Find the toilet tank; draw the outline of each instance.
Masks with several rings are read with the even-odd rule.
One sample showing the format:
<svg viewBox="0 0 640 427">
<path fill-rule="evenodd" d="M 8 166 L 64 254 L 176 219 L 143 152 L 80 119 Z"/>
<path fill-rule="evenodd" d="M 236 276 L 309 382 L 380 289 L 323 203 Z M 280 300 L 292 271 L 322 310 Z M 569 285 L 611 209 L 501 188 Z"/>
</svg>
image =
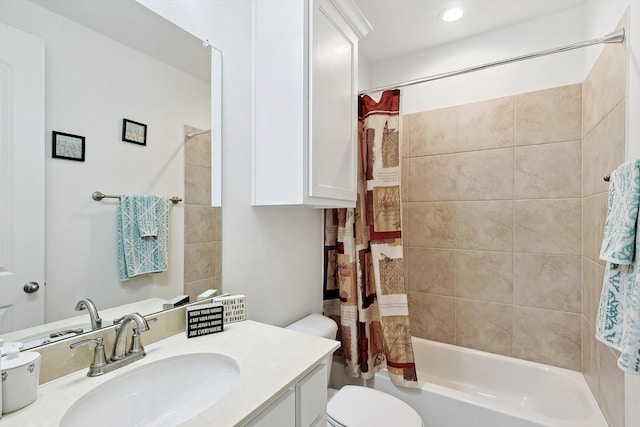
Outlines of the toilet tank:
<svg viewBox="0 0 640 427">
<path fill-rule="evenodd" d="M 303 318 L 286 327 L 288 329 L 307 334 L 319 337 L 335 340 L 338 328 L 336 322 L 325 316 L 317 313 L 313 313 Z M 325 361 L 327 368 L 327 384 L 330 378 L 333 354 L 331 352 L 327 357 Z"/>
<path fill-rule="evenodd" d="M 328 317 L 317 313 L 313 313 L 297 321 L 286 327 L 286 328 L 311 335 L 329 339 L 335 340 L 338 328 L 336 323 Z"/>
</svg>

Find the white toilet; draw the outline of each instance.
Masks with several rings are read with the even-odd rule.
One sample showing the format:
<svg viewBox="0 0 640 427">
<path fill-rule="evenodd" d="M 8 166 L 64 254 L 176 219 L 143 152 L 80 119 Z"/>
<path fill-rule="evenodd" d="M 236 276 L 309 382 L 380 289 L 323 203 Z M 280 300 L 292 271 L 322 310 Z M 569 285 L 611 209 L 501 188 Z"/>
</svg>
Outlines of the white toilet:
<svg viewBox="0 0 640 427">
<path fill-rule="evenodd" d="M 347 385 L 335 393 L 329 392 L 330 399 L 327 406 L 327 426 L 334 427 L 393 427 L 397 426 L 410 427 L 423 427 L 423 423 L 417 412 L 406 403 L 386 393 L 367 387 Z M 333 320 L 320 314 L 312 314 L 286 327 L 289 329 L 312 335 L 330 339 L 335 339 L 337 331 L 337 325 Z M 332 355 L 327 357 L 327 372 L 330 376 Z"/>
</svg>

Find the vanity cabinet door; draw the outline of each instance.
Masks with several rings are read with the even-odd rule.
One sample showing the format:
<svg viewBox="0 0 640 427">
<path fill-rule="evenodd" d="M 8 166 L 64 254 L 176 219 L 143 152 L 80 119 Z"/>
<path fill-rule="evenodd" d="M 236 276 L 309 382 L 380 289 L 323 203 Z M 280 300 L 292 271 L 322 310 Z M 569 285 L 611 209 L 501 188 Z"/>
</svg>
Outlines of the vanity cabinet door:
<svg viewBox="0 0 640 427">
<path fill-rule="evenodd" d="M 252 205 L 305 205 L 319 207 L 354 207 L 356 198 L 357 158 L 357 42 L 370 28 L 352 0 L 337 2 L 325 0 L 254 0 L 253 66 Z"/>
<path fill-rule="evenodd" d="M 327 365 L 321 364 L 305 377 L 296 384 L 296 427 L 310 427 L 316 425 L 319 419 L 326 419 L 327 393 Z"/>
<path fill-rule="evenodd" d="M 284 394 L 259 414 L 248 423 L 247 422 L 246 427 L 295 427 L 296 423 L 295 421 L 296 401 L 294 390 L 287 390 Z"/>
</svg>

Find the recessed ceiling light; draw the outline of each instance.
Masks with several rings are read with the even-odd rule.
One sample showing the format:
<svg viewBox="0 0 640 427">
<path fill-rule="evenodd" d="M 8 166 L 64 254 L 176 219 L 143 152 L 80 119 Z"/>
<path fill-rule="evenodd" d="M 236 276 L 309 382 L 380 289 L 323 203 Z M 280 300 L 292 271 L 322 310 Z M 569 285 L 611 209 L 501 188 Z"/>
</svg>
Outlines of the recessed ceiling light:
<svg viewBox="0 0 640 427">
<path fill-rule="evenodd" d="M 456 7 L 452 7 L 454 8 L 449 8 L 445 10 L 440 13 L 440 19 L 445 22 L 453 22 L 459 20 L 464 14 L 464 13 L 463 9 Z"/>
</svg>

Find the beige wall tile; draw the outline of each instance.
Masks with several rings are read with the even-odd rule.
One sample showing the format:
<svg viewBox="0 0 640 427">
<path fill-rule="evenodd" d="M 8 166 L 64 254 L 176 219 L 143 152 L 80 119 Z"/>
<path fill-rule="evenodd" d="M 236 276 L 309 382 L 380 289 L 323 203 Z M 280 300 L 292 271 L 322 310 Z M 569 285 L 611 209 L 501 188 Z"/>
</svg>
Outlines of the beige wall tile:
<svg viewBox="0 0 640 427">
<path fill-rule="evenodd" d="M 590 260 L 604 265 L 604 261 L 599 259 L 599 255 L 602 243 L 608 207 L 608 196 L 605 192 L 592 196 L 583 198 L 583 239 L 582 246 L 583 256 Z"/>
<path fill-rule="evenodd" d="M 582 84 L 576 84 L 522 94 L 516 96 L 516 123 L 517 145 L 526 145 L 553 142 L 579 140 L 582 136 Z"/>
<path fill-rule="evenodd" d="M 602 290 L 605 269 L 606 268 L 585 258 L 583 258 L 582 267 L 582 281 L 583 293 L 582 313 L 585 319 L 590 324 L 591 328 L 595 328 L 596 323 L 596 318 Z"/>
<path fill-rule="evenodd" d="M 447 201 L 456 199 L 456 155 L 450 154 L 448 155 L 442 155 L 419 157 L 408 159 L 409 166 L 408 181 L 408 201 Z"/>
<path fill-rule="evenodd" d="M 206 133 L 204 134 L 198 135 L 191 138 L 185 142 L 185 164 L 211 168 L 211 133 Z M 191 132 L 197 132 L 203 129 L 192 128 L 194 127 L 185 126 L 185 134 Z"/>
<path fill-rule="evenodd" d="M 576 313 L 581 314 L 581 290 L 582 261 L 580 256 L 542 255 L 515 253 L 514 258 L 514 305 L 532 307 Z"/>
<path fill-rule="evenodd" d="M 592 68 L 583 83 L 583 93 L 582 97 L 583 103 L 583 136 L 585 136 L 594 129 L 600 120 L 599 115 L 600 115 L 598 99 L 601 95 L 602 88 L 600 86 L 602 82 L 602 65 L 597 61 Z"/>
<path fill-rule="evenodd" d="M 577 314 L 515 306 L 514 311 L 514 356 L 524 359 L 580 371 L 581 367 L 581 316 Z"/>
<path fill-rule="evenodd" d="M 465 300 L 457 298 L 455 306 L 456 324 L 456 344 L 465 347 L 511 356 L 513 340 L 513 307 L 508 305 Z"/>
<path fill-rule="evenodd" d="M 592 129 L 624 98 L 626 90 L 626 43 L 624 44 L 612 44 L 606 45 L 584 83 L 584 112 L 583 125 L 585 133 Z"/>
<path fill-rule="evenodd" d="M 190 302 L 194 302 L 197 300 L 197 296 L 203 292 L 209 289 L 216 289 L 214 280 L 215 279 L 211 278 L 193 282 L 186 282 L 184 285 L 184 291 L 187 296 L 188 294 L 190 298 Z"/>
<path fill-rule="evenodd" d="M 200 205 L 186 204 L 184 208 L 185 210 L 185 226 L 184 230 L 185 234 L 184 243 L 191 243 L 209 241 L 215 240 L 216 232 L 216 209 L 206 205 Z"/>
<path fill-rule="evenodd" d="M 456 251 L 456 296 L 461 298 L 510 304 L 513 302 L 513 262 L 511 253 L 502 252 Z"/>
<path fill-rule="evenodd" d="M 489 150 L 460 153 L 456 155 L 457 163 L 457 200 L 489 200 L 512 199 L 514 192 L 514 149 L 510 148 Z"/>
<path fill-rule="evenodd" d="M 455 248 L 456 228 L 456 204 L 453 202 L 430 202 L 428 203 L 407 203 L 407 228 L 403 234 L 405 236 L 410 247 Z"/>
<path fill-rule="evenodd" d="M 597 345 L 601 346 L 600 350 L 601 360 L 599 376 L 600 380 L 599 405 L 609 425 L 609 426 L 624 427 L 625 423 L 624 406 L 625 397 L 624 390 L 624 372 L 617 367 L 617 356 L 607 347 L 598 341 Z"/>
<path fill-rule="evenodd" d="M 569 198 L 582 196 L 582 145 L 580 140 L 571 142 L 553 143 L 520 147 L 515 149 L 515 197 L 519 199 L 544 198 Z"/>
<path fill-rule="evenodd" d="M 454 298 L 412 292 L 408 292 L 408 298 L 411 333 L 414 336 L 452 344 L 455 344 L 455 321 Z"/>
<path fill-rule="evenodd" d="M 589 387 L 596 400 L 599 400 L 599 379 L 599 362 L 601 358 L 598 354 L 598 348 L 597 341 L 595 337 L 595 332 L 582 316 L 582 372 Z"/>
<path fill-rule="evenodd" d="M 580 255 L 582 248 L 581 234 L 582 230 L 582 204 L 580 199 L 558 199 L 554 200 L 520 200 L 515 203 L 515 227 L 514 250 L 520 252 L 547 254 Z"/>
<path fill-rule="evenodd" d="M 401 228 L 403 239 L 403 246 L 405 249 L 409 246 L 408 233 L 410 231 L 410 227 L 408 213 L 408 209 L 409 203 L 403 202 L 401 204 Z"/>
<path fill-rule="evenodd" d="M 515 132 L 514 120 L 515 112 L 515 97 L 509 96 L 455 107 L 458 118 L 457 136 L 458 144 L 458 151 L 472 151 L 484 149 L 510 147 L 514 146 Z"/>
<path fill-rule="evenodd" d="M 624 161 L 625 149 L 625 129 L 626 111 L 624 102 L 620 102 L 613 111 L 602 120 L 594 130 L 585 135 L 583 146 L 583 192 L 585 197 L 598 193 L 608 191 L 608 183 L 603 180 L 604 176 L 610 173 Z"/>
<path fill-rule="evenodd" d="M 513 201 L 475 201 L 473 202 L 457 202 L 457 225 L 458 229 L 457 248 L 465 249 L 504 251 L 512 251 L 514 215 L 513 217 Z"/>
<path fill-rule="evenodd" d="M 222 242 L 220 241 L 215 241 L 214 244 L 214 277 L 216 278 L 220 278 L 221 276 L 222 265 L 221 262 Z"/>
<path fill-rule="evenodd" d="M 221 207 L 214 207 L 216 208 L 212 208 L 214 212 L 215 216 L 214 238 L 213 240 L 220 241 L 222 240 L 222 232 L 221 228 L 222 216 L 222 211 Z"/>
<path fill-rule="evenodd" d="M 184 253 L 184 265 L 185 263 L 184 279 L 185 283 L 198 281 L 214 277 L 215 271 L 215 246 L 214 242 L 205 242 L 203 243 L 195 243 L 185 244 Z"/>
<path fill-rule="evenodd" d="M 402 158 L 401 161 L 401 201 L 406 203 L 409 199 L 409 186 L 410 178 L 409 180 L 410 172 L 410 163 L 408 158 Z"/>
<path fill-rule="evenodd" d="M 401 152 L 401 158 L 405 158 L 409 156 L 409 150 L 410 128 L 410 115 L 402 115 L 402 124 L 400 136 L 401 138 L 401 144 L 400 148 Z"/>
<path fill-rule="evenodd" d="M 409 157 L 448 153 L 453 153 L 457 151 L 457 140 L 456 135 L 457 121 L 457 117 L 454 111 L 450 108 L 422 112 L 409 115 Z"/>
<path fill-rule="evenodd" d="M 408 248 L 406 259 L 408 272 L 407 277 L 408 287 L 409 291 L 442 295 L 451 296 L 455 294 L 456 267 L 455 260 L 455 251 L 451 250 L 446 250 L 422 248 Z"/>
<path fill-rule="evenodd" d="M 194 204 L 211 205 L 211 169 L 199 166 L 185 165 L 185 203 Z"/>
</svg>

